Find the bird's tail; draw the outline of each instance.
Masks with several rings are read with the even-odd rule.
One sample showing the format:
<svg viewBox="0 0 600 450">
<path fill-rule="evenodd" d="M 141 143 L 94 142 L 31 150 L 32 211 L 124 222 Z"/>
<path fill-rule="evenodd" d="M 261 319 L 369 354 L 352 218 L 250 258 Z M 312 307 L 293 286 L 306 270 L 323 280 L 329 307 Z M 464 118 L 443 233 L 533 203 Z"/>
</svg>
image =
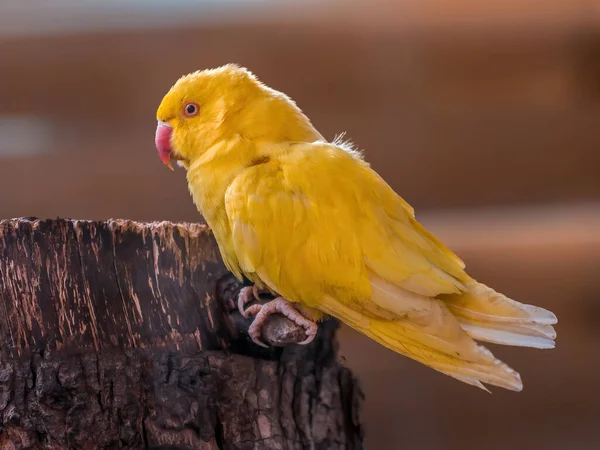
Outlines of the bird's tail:
<svg viewBox="0 0 600 450">
<path fill-rule="evenodd" d="M 516 391 L 523 389 L 519 374 L 504 363 L 494 357 L 490 351 L 476 343 L 473 339 L 500 344 L 541 348 L 553 348 L 556 334 L 552 326 L 557 320 L 554 314 L 544 309 L 514 301 L 473 280 L 465 284 L 466 291 L 460 294 L 445 295 L 434 298 L 414 294 L 371 274 L 372 295 L 370 303 L 376 307 L 367 311 L 329 297 L 318 307 L 324 312 L 336 317 L 351 327 L 391 349 L 461 381 L 487 390 L 482 383 L 494 385 Z M 381 315 L 377 310 L 383 310 L 391 314 Z"/>
<path fill-rule="evenodd" d="M 394 320 L 378 318 L 358 311 L 349 305 L 329 297 L 318 308 L 339 319 L 351 327 L 392 350 L 466 383 L 487 390 L 481 382 L 516 391 L 522 390 L 522 383 L 519 374 L 505 364 L 494 357 L 490 351 L 476 344 L 462 328 L 447 306 L 442 301 L 432 298 L 420 297 L 404 317 Z M 398 288 L 399 292 L 391 292 L 391 296 L 403 295 L 404 291 Z M 406 307 L 410 301 L 403 300 Z"/>
<path fill-rule="evenodd" d="M 554 348 L 554 341 L 556 333 L 552 325 L 557 323 L 557 317 L 551 312 L 542 308 L 517 302 L 473 280 L 465 284 L 466 292 L 459 294 L 440 296 L 465 331 L 476 340 L 506 345 L 531 347 L 543 349 Z"/>
</svg>

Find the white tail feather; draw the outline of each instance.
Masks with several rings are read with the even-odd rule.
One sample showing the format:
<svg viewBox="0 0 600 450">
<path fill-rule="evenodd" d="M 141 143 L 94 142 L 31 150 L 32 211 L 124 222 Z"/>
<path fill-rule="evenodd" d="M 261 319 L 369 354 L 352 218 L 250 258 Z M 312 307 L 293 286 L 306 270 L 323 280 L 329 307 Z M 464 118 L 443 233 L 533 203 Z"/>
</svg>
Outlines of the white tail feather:
<svg viewBox="0 0 600 450">
<path fill-rule="evenodd" d="M 557 318 L 552 312 L 536 306 L 524 304 L 515 301 L 474 280 L 466 284 L 467 292 L 460 294 L 445 295 L 441 297 L 455 316 L 465 331 L 476 340 L 506 345 L 531 347 L 542 349 L 550 349 L 555 347 L 554 341 L 556 333 L 552 325 L 557 323 Z"/>
<path fill-rule="evenodd" d="M 498 344 L 516 346 L 522 346 L 543 349 L 551 349 L 555 347 L 554 339 L 536 336 L 528 336 L 522 333 L 505 331 L 506 330 L 495 330 L 488 327 L 477 326 L 467 322 L 458 321 L 463 329 L 474 339 L 480 341 Z"/>
</svg>

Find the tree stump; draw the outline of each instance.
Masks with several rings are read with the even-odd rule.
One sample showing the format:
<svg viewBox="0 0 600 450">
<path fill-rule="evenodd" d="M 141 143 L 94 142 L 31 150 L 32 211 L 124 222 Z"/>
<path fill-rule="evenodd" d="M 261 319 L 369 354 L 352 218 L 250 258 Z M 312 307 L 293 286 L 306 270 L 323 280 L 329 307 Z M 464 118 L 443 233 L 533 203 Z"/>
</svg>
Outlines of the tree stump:
<svg viewBox="0 0 600 450">
<path fill-rule="evenodd" d="M 289 344 L 304 338 L 303 331 L 281 316 L 273 316 L 263 331 L 263 339 L 274 346 L 267 349 L 257 347 L 247 336 L 248 321 L 237 312 L 234 301 L 241 286 L 225 269 L 210 231 L 202 225 L 121 221 L 95 222 L 90 221 L 17 219 L 0 221 L 0 449 L 362 449 L 362 432 L 357 415 L 362 395 L 350 371 L 338 364 L 335 337 L 336 321 L 322 323 L 316 340 L 308 346 Z"/>
</svg>

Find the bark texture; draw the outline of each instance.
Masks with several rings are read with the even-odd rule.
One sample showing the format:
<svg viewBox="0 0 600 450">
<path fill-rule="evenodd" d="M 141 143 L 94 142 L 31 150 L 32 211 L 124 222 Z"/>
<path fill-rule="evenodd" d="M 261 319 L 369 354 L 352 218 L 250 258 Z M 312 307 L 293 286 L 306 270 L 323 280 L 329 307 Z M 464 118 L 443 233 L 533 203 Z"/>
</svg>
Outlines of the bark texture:
<svg viewBox="0 0 600 450">
<path fill-rule="evenodd" d="M 237 313 L 234 302 L 241 285 L 228 273 L 219 258 L 217 247 L 208 229 L 201 225 L 161 223 L 144 224 L 127 221 L 92 222 L 88 221 L 19 219 L 0 221 L 0 449 L 362 449 L 362 432 L 357 415 L 362 395 L 352 374 L 338 363 L 335 335 L 336 321 L 324 322 L 314 343 L 302 347 L 292 344 L 304 338 L 303 331 L 281 316 L 273 317 L 266 326 L 262 338 L 274 346 L 266 350 L 251 343 L 246 333 L 249 322 Z"/>
</svg>

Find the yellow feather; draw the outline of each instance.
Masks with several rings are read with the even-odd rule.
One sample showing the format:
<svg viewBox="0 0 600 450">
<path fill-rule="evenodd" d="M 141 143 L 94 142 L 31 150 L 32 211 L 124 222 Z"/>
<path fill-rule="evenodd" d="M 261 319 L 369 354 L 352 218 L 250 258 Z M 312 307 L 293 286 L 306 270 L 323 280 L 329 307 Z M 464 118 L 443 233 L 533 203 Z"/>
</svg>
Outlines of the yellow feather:
<svg viewBox="0 0 600 450">
<path fill-rule="evenodd" d="M 328 144 L 299 109 L 287 96 L 262 84 L 247 70 L 230 64 L 217 69 L 196 72 L 180 79 L 163 99 L 156 118 L 173 126 L 171 142 L 175 156 L 183 161 L 192 198 L 214 232 L 225 264 L 240 280 L 243 276 L 301 306 L 314 319 L 328 313 L 395 351 L 467 383 L 483 388 L 482 382 L 520 391 L 520 376 L 472 339 L 545 348 L 553 346 L 555 316 L 546 310 L 515 302 L 470 279 L 461 260 L 415 220 L 414 211 L 348 144 L 338 140 Z M 180 111 L 183 103 L 191 100 L 199 104 L 202 112 L 195 118 L 185 118 Z"/>
</svg>

